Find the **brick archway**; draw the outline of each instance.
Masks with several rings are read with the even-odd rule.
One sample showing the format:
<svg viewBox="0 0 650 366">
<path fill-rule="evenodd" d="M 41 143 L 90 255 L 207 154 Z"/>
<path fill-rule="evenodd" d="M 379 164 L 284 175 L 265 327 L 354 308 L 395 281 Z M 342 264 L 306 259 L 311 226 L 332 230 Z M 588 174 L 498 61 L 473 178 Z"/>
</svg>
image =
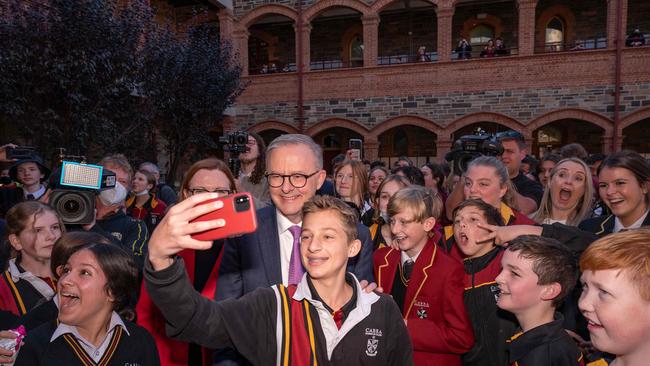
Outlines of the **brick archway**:
<svg viewBox="0 0 650 366">
<path fill-rule="evenodd" d="M 326 130 L 332 128 L 339 127 L 348 129 L 357 133 L 365 137 L 364 138 L 368 136 L 368 131 L 366 127 L 354 121 L 340 118 L 330 118 L 317 123 L 312 126 L 305 131 L 306 135 L 313 137 Z"/>
<path fill-rule="evenodd" d="M 642 109 L 635 111 L 629 114 L 622 118 L 619 126 L 620 130 L 619 132 L 628 127 L 636 123 L 645 119 L 650 119 L 650 106 Z"/>
<path fill-rule="evenodd" d="M 573 12 L 565 5 L 553 5 L 543 10 L 535 23 L 536 28 L 535 37 L 535 46 L 545 45 L 546 35 L 545 37 L 546 26 L 553 17 L 559 17 L 564 23 L 564 44 L 572 44 L 575 38 L 575 29 L 576 21 Z"/>
<path fill-rule="evenodd" d="M 259 133 L 264 131 L 273 129 L 283 131 L 290 134 L 295 134 L 300 133 L 298 129 L 284 122 L 278 121 L 265 121 L 254 125 L 249 128 L 248 131 L 253 132 Z"/>
<path fill-rule="evenodd" d="M 379 0 L 377 1 L 371 5 L 371 9 L 372 13 L 379 14 L 386 6 L 401 0 Z M 436 6 L 437 6 L 439 0 L 423 0 Z"/>
<path fill-rule="evenodd" d="M 468 19 L 464 22 L 462 27 L 461 34 L 469 40 L 470 38 L 470 34 L 472 29 L 479 25 L 486 25 L 494 30 L 493 38 L 500 37 L 503 31 L 503 25 L 501 19 L 493 15 L 488 14 L 485 18 L 479 19 L 476 17 L 472 17 Z"/>
<path fill-rule="evenodd" d="M 462 128 L 469 125 L 480 122 L 493 122 L 507 127 L 514 130 L 521 131 L 526 135 L 526 127 L 520 122 L 512 118 L 502 114 L 490 112 L 480 112 L 464 116 L 454 121 L 444 128 L 445 137 L 451 137 L 453 133 Z"/>
<path fill-rule="evenodd" d="M 536 118 L 526 126 L 527 130 L 531 133 L 541 127 L 558 120 L 567 119 L 575 119 L 585 121 L 600 127 L 604 130 L 606 136 L 612 136 L 613 132 L 613 122 L 609 119 L 597 113 L 582 109 L 564 109 L 560 110 L 552 111 Z"/>
<path fill-rule="evenodd" d="M 291 19 L 296 22 L 298 18 L 298 14 L 294 9 L 284 5 L 278 4 L 268 4 L 257 7 L 246 14 L 238 21 L 239 26 L 243 29 L 247 29 L 263 16 L 272 14 L 276 14 L 285 16 Z"/>
<path fill-rule="evenodd" d="M 322 12 L 329 8 L 336 7 L 345 7 L 350 8 L 357 11 L 363 15 L 361 16 L 367 16 L 371 14 L 371 8 L 363 2 L 359 0 L 324 0 L 316 2 L 311 6 L 305 10 L 303 14 L 303 18 L 306 22 L 310 22 Z"/>
<path fill-rule="evenodd" d="M 439 138 L 444 129 L 432 121 L 418 116 L 404 115 L 406 116 L 400 116 L 388 119 L 380 123 L 370 130 L 370 137 L 374 140 L 378 140 L 379 136 L 385 132 L 396 127 L 406 125 L 410 125 L 420 127 L 434 133 Z"/>
</svg>

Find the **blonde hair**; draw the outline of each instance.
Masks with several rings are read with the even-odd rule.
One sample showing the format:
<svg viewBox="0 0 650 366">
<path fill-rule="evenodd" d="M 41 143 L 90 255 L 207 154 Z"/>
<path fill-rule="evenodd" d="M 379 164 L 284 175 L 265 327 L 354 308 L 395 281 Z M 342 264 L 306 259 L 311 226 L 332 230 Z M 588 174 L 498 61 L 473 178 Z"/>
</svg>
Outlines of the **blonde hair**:
<svg viewBox="0 0 650 366">
<path fill-rule="evenodd" d="M 594 194 L 594 187 L 589 168 L 583 160 L 573 157 L 563 159 L 557 163 L 551 171 L 549 179 L 549 183 L 545 188 L 539 209 L 533 213 L 532 219 L 539 223 L 543 223 L 547 219 L 551 219 L 553 215 L 553 211 L 551 188 L 550 182 L 558 171 L 560 166 L 566 162 L 573 162 L 580 165 L 583 169 L 585 176 L 585 189 L 583 195 L 575 208 L 570 214 L 567 220 L 566 224 L 572 226 L 576 226 L 582 221 L 590 216 L 592 211 L 592 201 Z"/>
<path fill-rule="evenodd" d="M 387 210 L 390 217 L 409 209 L 414 213 L 414 219 L 421 222 L 431 217 L 436 218 L 440 217 L 442 210 L 441 200 L 436 199 L 435 195 L 431 190 L 421 186 L 410 186 L 400 190 L 394 194 L 389 201 Z"/>
<path fill-rule="evenodd" d="M 625 271 L 629 278 L 632 284 L 638 288 L 641 296 L 645 301 L 650 301 L 650 227 L 642 227 L 642 228 L 610 234 L 597 240 L 588 246 L 580 258 L 580 270 L 583 272 L 588 270 L 593 271 L 601 270 L 618 269 Z"/>
</svg>

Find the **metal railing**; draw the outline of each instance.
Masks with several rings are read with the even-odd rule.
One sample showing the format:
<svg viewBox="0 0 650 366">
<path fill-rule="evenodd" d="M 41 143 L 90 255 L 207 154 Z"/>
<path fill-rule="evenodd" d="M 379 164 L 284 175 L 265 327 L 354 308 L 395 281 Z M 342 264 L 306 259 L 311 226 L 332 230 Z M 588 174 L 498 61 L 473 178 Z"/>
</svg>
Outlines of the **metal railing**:
<svg viewBox="0 0 650 366">
<path fill-rule="evenodd" d="M 397 55 L 379 56 L 377 60 L 377 64 L 380 65 L 409 64 L 408 63 L 432 62 L 436 62 L 438 59 L 437 51 L 425 53 L 424 58 L 422 55 L 412 54 L 413 55 L 405 54 Z"/>
<path fill-rule="evenodd" d="M 493 54 L 483 54 L 484 47 L 477 46 L 472 48 L 472 51 L 468 52 L 460 52 L 453 50 L 451 56 L 452 60 L 472 59 L 481 58 L 496 58 L 513 56 L 518 54 L 518 48 L 514 47 L 507 48 L 499 50 L 495 50 Z"/>
<path fill-rule="evenodd" d="M 297 68 L 295 63 L 288 63 L 280 66 L 279 67 L 277 63 L 275 67 L 265 65 L 257 66 L 253 66 L 249 67 L 249 75 L 263 75 L 268 74 L 287 73 L 296 72 Z"/>
<path fill-rule="evenodd" d="M 363 67 L 363 61 L 361 60 L 346 61 L 340 60 L 318 60 L 310 62 L 310 71 L 323 70 L 337 69 L 346 68 L 350 68 Z"/>
<path fill-rule="evenodd" d="M 585 50 L 602 49 L 607 48 L 607 37 L 600 37 L 599 38 L 587 39 L 578 39 L 571 43 L 563 42 L 558 42 L 539 44 L 536 46 L 535 51 L 537 53 L 552 53 L 557 52 L 578 51 Z"/>
</svg>

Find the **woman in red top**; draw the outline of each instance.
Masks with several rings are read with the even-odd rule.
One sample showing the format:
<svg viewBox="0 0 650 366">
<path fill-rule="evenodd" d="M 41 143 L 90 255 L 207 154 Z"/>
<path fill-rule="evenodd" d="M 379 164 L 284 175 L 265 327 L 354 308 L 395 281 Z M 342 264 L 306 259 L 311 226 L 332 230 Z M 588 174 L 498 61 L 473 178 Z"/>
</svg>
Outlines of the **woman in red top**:
<svg viewBox="0 0 650 366">
<path fill-rule="evenodd" d="M 162 366 L 177 366 L 186 365 L 190 366 L 211 365 L 212 359 L 211 352 L 197 345 L 174 340 L 166 336 L 165 329 L 165 318 L 151 300 L 143 284 L 140 298 L 136 308 L 138 324 L 147 329 L 154 337 L 158 350 Z M 194 163 L 186 173 L 182 183 L 179 197 L 181 201 L 193 195 L 208 192 L 215 192 L 224 196 L 236 192 L 235 180 L 228 166 L 221 160 L 214 158 L 209 158 Z M 218 270 L 221 260 L 223 244 L 223 240 L 216 240 L 210 249 L 200 251 L 184 250 L 178 254 L 183 258 L 189 277 L 197 291 L 207 298 L 214 299 L 218 277 Z"/>
<path fill-rule="evenodd" d="M 137 219 L 144 221 L 147 226 L 148 232 L 151 234 L 164 215 L 167 207 L 166 203 L 156 198 L 154 194 L 149 192 L 156 186 L 156 179 L 154 175 L 145 170 L 138 170 L 133 177 L 131 194 L 126 201 L 126 206 L 127 214 Z"/>
</svg>

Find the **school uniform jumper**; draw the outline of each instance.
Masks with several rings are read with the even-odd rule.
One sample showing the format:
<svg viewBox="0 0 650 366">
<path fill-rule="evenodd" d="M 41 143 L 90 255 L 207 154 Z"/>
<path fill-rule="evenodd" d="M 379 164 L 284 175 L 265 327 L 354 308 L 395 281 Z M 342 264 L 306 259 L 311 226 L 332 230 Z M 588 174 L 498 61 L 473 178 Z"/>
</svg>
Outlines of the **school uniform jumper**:
<svg viewBox="0 0 650 366">
<path fill-rule="evenodd" d="M 148 293 L 167 320 L 167 334 L 181 340 L 193 342 L 209 348 L 233 347 L 255 365 L 412 365 L 412 348 L 406 329 L 395 303 L 389 296 L 363 292 L 355 277 L 349 273 L 346 279 L 354 284 L 357 297 L 355 307 L 351 310 L 339 329 L 332 315 L 310 290 L 306 274 L 298 285 L 286 287 L 282 285 L 256 289 L 237 299 L 229 299 L 219 302 L 210 301 L 192 289 L 182 259 L 176 258 L 171 266 L 161 271 L 154 271 L 149 260 L 145 264 L 145 282 Z"/>
<path fill-rule="evenodd" d="M 509 362 L 510 366 L 584 366 L 585 362 L 584 358 L 573 339 L 568 335 L 563 326 L 563 320 L 561 314 L 556 313 L 555 320 L 532 329 L 523 333 L 520 332 L 512 336 L 508 342 Z"/>
<path fill-rule="evenodd" d="M 54 320 L 44 324 L 29 332 L 19 352 L 14 366 L 106 366 L 110 365 L 149 366 L 155 366 L 160 365 L 154 341 L 150 334 L 144 329 L 132 323 L 125 322 L 126 330 L 120 326 L 115 327 L 106 349 L 100 359 L 96 361 L 87 352 L 76 337 L 70 333 L 59 336 L 53 340 L 51 339 L 58 326 L 58 321 Z"/>
<path fill-rule="evenodd" d="M 474 343 L 473 331 L 463 300 L 463 268 L 460 262 L 446 255 L 435 243 L 440 240 L 437 232 L 429 241 L 418 256 L 403 297 L 403 318 L 407 320 L 407 326 L 413 345 L 415 365 L 434 365 L 457 366 L 461 365 L 461 355 L 469 351 Z M 375 275 L 378 286 L 383 288 L 385 293 L 391 294 L 401 286 L 398 278 L 401 271 L 401 251 L 386 247 L 377 250 L 374 255 Z"/>
</svg>

